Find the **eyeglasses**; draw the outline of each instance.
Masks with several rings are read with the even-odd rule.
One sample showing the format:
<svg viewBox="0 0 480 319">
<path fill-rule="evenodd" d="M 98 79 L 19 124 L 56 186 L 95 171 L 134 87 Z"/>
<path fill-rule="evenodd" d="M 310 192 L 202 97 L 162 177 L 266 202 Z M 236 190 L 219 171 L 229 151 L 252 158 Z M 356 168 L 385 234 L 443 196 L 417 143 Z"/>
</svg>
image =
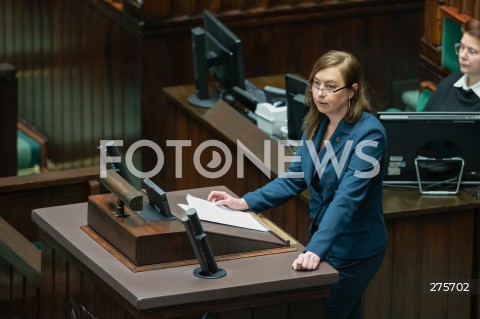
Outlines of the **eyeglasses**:
<svg viewBox="0 0 480 319">
<path fill-rule="evenodd" d="M 308 90 L 313 92 L 313 93 L 317 94 L 321 91 L 322 94 L 327 95 L 335 93 L 343 89 L 350 87 L 350 85 L 345 86 L 340 88 L 322 88 L 318 86 L 311 84 L 313 83 L 308 83 L 307 86 Z"/>
<path fill-rule="evenodd" d="M 479 51 L 472 48 L 468 48 L 463 45 L 460 43 L 456 43 L 454 47 L 457 55 L 459 54 L 459 52 L 467 50 L 466 51 L 469 56 L 476 56 L 479 52 Z"/>
</svg>

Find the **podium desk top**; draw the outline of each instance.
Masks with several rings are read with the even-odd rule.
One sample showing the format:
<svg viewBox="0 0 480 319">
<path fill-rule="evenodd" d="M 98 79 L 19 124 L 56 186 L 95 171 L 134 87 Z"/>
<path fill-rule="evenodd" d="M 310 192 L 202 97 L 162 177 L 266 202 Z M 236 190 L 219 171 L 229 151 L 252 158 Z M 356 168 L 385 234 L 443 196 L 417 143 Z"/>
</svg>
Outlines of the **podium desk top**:
<svg viewBox="0 0 480 319">
<path fill-rule="evenodd" d="M 317 271 L 294 271 L 291 267 L 292 262 L 304 247 L 298 244 L 298 251 L 222 261 L 218 262 L 218 266 L 226 270 L 227 275 L 219 279 L 201 279 L 192 274 L 198 264 L 133 273 L 80 228 L 87 224 L 87 203 L 76 204 L 37 209 L 32 212 L 32 218 L 47 238 L 46 242 L 60 247 L 89 269 L 97 277 L 115 291 L 138 310 L 146 310 L 185 304 L 224 300 L 263 294 L 279 294 L 283 292 L 308 290 L 322 288 L 327 289 L 338 280 L 338 273 L 326 263 L 321 263 Z M 195 190 L 190 190 L 191 195 L 196 195 Z M 207 187 L 199 191 L 208 191 Z M 219 187 L 211 187 L 210 189 L 219 189 Z"/>
</svg>

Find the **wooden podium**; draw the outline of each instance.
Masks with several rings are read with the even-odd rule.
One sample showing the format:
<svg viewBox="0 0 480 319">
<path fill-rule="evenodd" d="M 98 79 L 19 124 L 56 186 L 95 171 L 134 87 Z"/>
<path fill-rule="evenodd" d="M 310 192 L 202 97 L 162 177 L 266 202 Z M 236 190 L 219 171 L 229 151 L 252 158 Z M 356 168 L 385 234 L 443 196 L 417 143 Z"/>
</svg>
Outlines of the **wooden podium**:
<svg viewBox="0 0 480 319">
<path fill-rule="evenodd" d="M 214 251 L 218 266 L 226 271 L 226 276 L 216 279 L 203 279 L 195 276 L 196 260 L 185 260 L 146 265 L 130 269 L 125 266 L 126 257 L 113 247 L 103 248 L 108 242 L 94 238 L 86 232 L 88 203 L 34 209 L 32 219 L 39 226 L 42 243 L 41 301 L 42 305 L 42 318 L 68 318 L 73 307 L 87 311 L 95 318 L 169 318 L 174 319 L 199 318 L 208 312 L 211 318 L 243 318 L 247 319 L 276 318 L 292 319 L 297 318 L 323 318 L 325 298 L 328 294 L 331 285 L 338 281 L 338 273 L 326 263 L 321 263 L 316 271 L 295 271 L 290 267 L 293 261 L 304 248 L 301 244 L 292 242 L 287 246 L 270 231 L 268 242 L 274 242 L 259 248 L 251 243 L 255 237 L 247 230 L 204 222 L 204 227 L 212 244 L 212 250 L 223 248 L 227 255 L 219 255 Z M 228 190 L 224 187 L 210 187 L 167 193 L 172 212 L 177 213 L 177 203 L 185 203 L 187 193 L 204 199 L 211 190 Z M 140 239 L 143 230 L 155 234 L 160 225 L 148 227 L 133 215 L 117 222 L 129 223 L 128 229 Z M 176 248 L 157 245 L 150 248 L 152 253 L 163 254 L 166 249 L 191 250 L 191 244 L 184 242 L 180 244 L 168 243 Z M 244 252 L 230 253 L 233 248 Z M 275 244 L 279 243 L 278 248 L 267 248 Z"/>
<path fill-rule="evenodd" d="M 184 212 L 176 203 L 186 203 L 186 196 L 189 191 L 179 191 L 166 194 L 173 215 L 179 219 L 147 222 L 142 218 L 142 213 L 146 213 L 146 209 L 151 209 L 147 200 L 144 204 L 144 211 L 135 212 L 125 206 L 128 217 L 118 217 L 113 214 L 118 198 L 112 193 L 89 196 L 87 223 L 82 229 L 132 271 L 142 271 L 198 263 L 183 224 L 179 220 Z M 225 260 L 292 251 L 296 251 L 296 241 L 263 216 L 251 213 L 258 221 L 268 228 L 269 232 L 265 232 L 206 222 L 202 223 L 212 250 L 218 260 Z M 197 197 L 206 199 L 212 188 L 194 189 Z M 215 188 L 233 194 L 230 190 L 223 186 Z"/>
</svg>

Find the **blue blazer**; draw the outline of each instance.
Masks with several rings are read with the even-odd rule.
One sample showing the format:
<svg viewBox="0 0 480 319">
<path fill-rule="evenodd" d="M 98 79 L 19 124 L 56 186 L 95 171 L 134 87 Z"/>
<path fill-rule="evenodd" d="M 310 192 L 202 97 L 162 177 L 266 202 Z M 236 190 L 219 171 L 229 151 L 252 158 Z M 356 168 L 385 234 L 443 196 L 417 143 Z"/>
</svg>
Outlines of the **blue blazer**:
<svg viewBox="0 0 480 319">
<path fill-rule="evenodd" d="M 303 137 L 295 156 L 298 161 L 294 160 L 286 173 L 253 192 L 245 193 L 244 198 L 252 211 L 257 213 L 282 204 L 308 188 L 310 194 L 309 211 L 311 239 L 304 250 L 317 254 L 324 261 L 328 256 L 347 260 L 367 258 L 379 253 L 386 248 L 387 237 L 382 208 L 383 186 L 382 181 L 386 148 L 386 134 L 382 125 L 374 115 L 364 112 L 356 124 L 342 120 L 324 147 L 318 152 L 319 147 L 329 121 L 326 117 L 320 124 L 311 141 Z"/>
</svg>

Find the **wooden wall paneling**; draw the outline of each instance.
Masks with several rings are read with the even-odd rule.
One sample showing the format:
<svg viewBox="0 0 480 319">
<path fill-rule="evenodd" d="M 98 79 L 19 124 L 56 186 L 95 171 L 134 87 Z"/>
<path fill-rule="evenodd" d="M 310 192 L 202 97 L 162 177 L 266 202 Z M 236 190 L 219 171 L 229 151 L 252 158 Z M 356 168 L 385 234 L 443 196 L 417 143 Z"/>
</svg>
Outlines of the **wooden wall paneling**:
<svg viewBox="0 0 480 319">
<path fill-rule="evenodd" d="M 68 285 L 66 284 L 68 281 L 68 273 L 67 262 L 64 256 L 63 256 L 56 251 L 53 251 L 54 260 L 53 263 L 55 270 L 53 276 L 53 281 L 54 297 L 55 295 L 53 310 L 54 308 L 54 316 L 51 318 L 64 318 L 68 316 L 70 312 L 68 301 Z"/>
<path fill-rule="evenodd" d="M 145 2 L 141 5 L 138 4 L 138 1 L 134 0 L 123 0 L 123 6 L 126 13 L 139 20 L 143 20 L 160 19 L 172 16 L 170 12 L 172 4 L 174 5 L 172 1 L 167 0 L 163 1 L 151 1 Z"/>
<path fill-rule="evenodd" d="M 13 314 L 17 314 L 22 313 L 22 309 L 24 298 L 23 300 L 24 289 L 23 291 L 24 281 L 24 277 L 20 274 L 18 272 L 14 271 L 12 275 L 11 275 L 9 279 L 11 280 L 11 291 L 10 289 L 11 297 L 10 309 L 12 313 Z"/>
<path fill-rule="evenodd" d="M 91 0 L 28 4 L 27 0 L 17 2 L 7 1 L 4 28 L 5 37 L 3 43 L 12 42 L 10 55 L 20 62 L 18 66 L 28 65 L 35 75 L 22 76 L 20 104 L 22 114 L 50 139 L 49 157 L 62 169 L 96 164 L 98 154 L 95 149 L 99 139 L 113 135 L 119 139 L 127 136 L 130 141 L 139 139 L 142 120 L 138 117 L 150 107 L 155 115 L 161 108 L 156 93 L 161 86 L 193 82 L 190 34 L 191 27 L 201 24 L 200 13 L 205 8 L 218 12 L 229 10 L 218 15 L 244 42 L 247 77 L 293 72 L 305 75 L 319 53 L 333 47 L 351 49 L 365 64 L 366 74 L 375 90 L 375 105 L 380 109 L 389 107 L 390 81 L 414 77 L 418 74 L 412 66 L 417 64 L 416 43 L 410 39 L 419 39 L 423 9 L 423 1 L 413 0 L 396 5 L 375 2 L 370 6 L 365 6 L 363 1 L 335 4 L 314 3 L 309 7 L 300 2 L 265 2 L 263 10 L 251 9 L 255 4 L 245 1 L 234 2 L 240 10 L 230 10 L 232 2 L 215 1 L 207 5 L 189 2 L 183 3 L 146 1 L 145 6 L 158 6 L 164 17 L 154 21 L 147 18 L 144 24 L 140 25 L 119 12 L 108 3 Z M 362 51 L 379 29 L 392 31 L 387 38 L 395 38 L 396 48 L 406 52 L 399 55 L 387 46 L 372 49 L 383 53 L 385 60 L 375 61 L 370 51 Z M 41 54 L 29 53 L 25 56 L 16 54 L 18 50 L 35 50 L 39 44 Z M 389 67 L 385 75 L 376 75 L 380 63 Z M 121 46 L 128 51 L 128 55 L 117 54 Z M 25 48 L 24 41 L 15 40 L 23 37 L 31 40 Z M 155 116 L 142 125 L 149 127 Z M 126 123 L 123 132 L 119 132 L 122 121 Z M 71 120 L 80 116 L 79 125 Z M 20 18 L 33 20 L 25 23 Z M 322 10 L 322 6 L 327 6 L 329 11 Z M 194 15 L 188 15 L 189 10 L 193 10 Z M 182 63 L 172 63 L 182 58 Z M 395 27 L 387 28 L 381 26 L 391 25 Z M 350 32 L 339 32 L 344 28 Z"/>
<path fill-rule="evenodd" d="M 209 1 L 194 1 L 195 3 L 194 4 L 195 8 L 194 8 L 192 16 L 197 16 L 202 15 L 204 10 L 208 10 L 212 12 L 221 12 L 222 4 L 222 0 L 211 0 Z M 175 1 L 171 1 L 172 3 Z"/>
<path fill-rule="evenodd" d="M 24 300 L 23 304 L 24 306 L 22 310 L 24 313 L 23 318 L 28 319 L 40 318 L 40 290 L 38 286 L 34 285 L 30 282 L 27 281 L 25 284 Z"/>
<path fill-rule="evenodd" d="M 81 271 L 81 275 L 83 279 L 82 286 L 82 304 L 85 308 L 88 311 L 94 314 L 95 314 L 96 304 L 96 298 L 97 286 L 87 274 L 85 274 L 83 267 L 79 270 Z"/>
<path fill-rule="evenodd" d="M 35 122 L 29 119 L 29 123 L 36 125 L 42 132 L 48 136 L 53 132 L 55 124 L 52 109 L 55 93 L 59 92 L 59 88 L 55 88 L 54 83 L 54 70 L 53 63 L 54 59 L 52 51 L 54 38 L 53 37 L 53 15 L 54 11 L 44 2 L 36 2 L 42 4 L 37 14 L 41 16 L 42 23 L 41 30 L 41 36 L 42 40 L 40 49 L 41 55 L 40 71 L 41 83 L 40 89 L 43 93 L 43 99 L 37 100 L 36 107 L 42 114 L 41 118 L 36 118 Z M 49 144 L 47 157 L 52 158 L 50 153 L 58 147 L 52 143 Z M 24 118 L 28 118 L 28 114 L 23 114 Z"/>
<path fill-rule="evenodd" d="M 272 309 L 272 307 L 258 307 L 260 308 L 254 310 L 255 312 L 254 318 L 271 318 L 282 319 L 286 319 L 288 318 L 289 308 L 287 304 L 282 304 Z"/>
<path fill-rule="evenodd" d="M 472 1 L 470 0 L 447 0 L 445 1 L 437 1 L 441 4 L 452 6 L 453 6 L 460 9 L 464 5 L 468 5 L 467 3 Z M 474 1 L 476 0 L 472 0 Z"/>
<path fill-rule="evenodd" d="M 479 280 L 480 276 L 480 255 L 478 249 L 474 249 L 472 255 L 473 261 L 472 278 Z M 472 318 L 480 318 L 480 302 L 479 298 L 480 298 L 479 294 L 472 295 L 472 299 L 471 312 Z M 475 209 L 475 215 L 473 223 L 475 229 L 479 229 L 480 225 L 480 209 Z M 473 237 L 473 247 L 480 247 L 480 235 L 478 231 L 475 231 Z"/>
<path fill-rule="evenodd" d="M 72 264 L 69 264 L 68 274 L 69 274 L 67 283 L 68 287 L 68 307 L 70 308 L 78 306 L 83 304 L 82 296 L 83 278 L 82 274 L 76 266 Z"/>
<path fill-rule="evenodd" d="M 96 119 L 99 115 L 100 109 L 96 108 L 94 101 L 96 94 L 95 74 L 99 71 L 94 67 L 92 62 L 96 55 L 102 55 L 101 46 L 99 47 L 93 43 L 96 36 L 96 26 L 91 15 L 92 7 L 82 5 L 80 9 L 80 14 L 82 19 L 93 22 L 84 25 L 80 36 L 81 42 L 79 58 L 80 57 L 79 70 L 81 97 L 79 102 L 81 103 L 80 126 L 80 132 L 82 132 L 84 139 L 78 150 L 84 154 L 88 154 L 88 150 L 95 147 L 94 141 L 95 131 L 97 127 Z M 94 165 L 94 161 L 87 159 L 83 162 L 87 165 Z"/>
<path fill-rule="evenodd" d="M 62 128 L 63 124 L 63 110 L 61 105 L 62 95 L 64 90 L 62 78 L 62 66 L 61 62 L 62 44 L 59 30 L 63 29 L 61 18 L 61 14 L 63 11 L 63 7 L 61 1 L 54 1 L 55 5 L 50 9 L 53 11 L 51 23 L 51 45 L 51 60 L 50 71 L 52 74 L 52 98 L 49 115 L 53 118 L 51 119 L 52 127 L 52 131 L 46 131 L 45 133 L 50 139 L 51 137 L 50 149 L 48 150 L 49 158 L 54 159 L 56 162 L 61 160 L 61 151 L 63 140 Z M 29 115 L 25 114 L 24 116 L 29 119 Z"/>
<path fill-rule="evenodd" d="M 0 179 L 0 215 L 17 230 L 30 241 L 38 241 L 38 227 L 31 220 L 31 211 L 36 208 L 46 207 L 86 201 L 92 190 L 90 182 L 98 179 L 99 171 L 100 170 L 96 167 L 56 172 L 51 172 L 37 175 L 6 177 Z"/>
<path fill-rule="evenodd" d="M 365 318 L 376 319 L 391 318 L 392 308 L 392 300 L 393 296 L 392 291 L 393 282 L 394 278 L 393 267 L 395 248 L 394 244 L 395 240 L 395 221 L 391 223 L 387 221 L 386 226 L 388 239 L 386 253 L 380 268 L 365 291 L 363 298 L 363 313 Z"/>
<path fill-rule="evenodd" d="M 164 121 L 159 121 L 159 127 L 163 127 L 163 130 L 157 130 L 158 139 L 154 138 L 156 142 L 164 152 L 165 158 L 164 164 L 157 178 L 156 182 L 160 187 L 166 191 L 171 191 L 175 190 L 175 182 L 176 170 L 180 163 L 183 166 L 185 162 L 183 158 L 184 152 L 184 147 L 181 148 L 182 160 L 178 163 L 174 152 L 167 152 L 168 148 L 166 144 L 169 139 L 174 139 L 177 128 L 181 131 L 184 127 L 177 124 L 177 118 L 179 110 L 166 107 L 164 115 L 160 118 Z M 142 168 L 146 171 L 152 170 L 158 159 L 156 155 L 153 152 L 149 151 L 149 153 L 143 152 L 142 154 L 143 158 L 142 163 L 143 163 Z M 167 163 L 174 163 L 173 168 Z M 152 163 L 152 165 L 144 164 L 146 163 Z M 183 138 L 179 137 L 177 138 L 180 140 Z"/>
<path fill-rule="evenodd" d="M 0 177 L 9 176 L 13 176 L 17 174 L 17 127 L 18 105 L 17 101 L 18 83 L 16 76 L 17 71 L 15 67 L 8 63 L 0 63 L 0 126 L 2 130 L 2 133 L 0 137 L 0 144 L 1 148 L 0 153 Z"/>
<path fill-rule="evenodd" d="M 3 24 L 3 28 L 0 29 L 0 36 L 1 34 L 0 43 L 0 61 L 6 61 L 7 50 L 6 45 L 7 39 L 7 35 L 9 28 L 9 20 L 6 19 L 6 15 L 7 9 L 8 7 L 7 2 L 12 0 L 7 0 L 0 2 L 0 16 L 2 19 Z"/>
<path fill-rule="evenodd" d="M 41 106 L 44 100 L 43 81 L 43 72 L 44 68 L 43 61 L 43 54 L 38 54 L 44 50 L 42 49 L 44 38 L 43 30 L 44 22 L 44 16 L 42 13 L 46 4 L 36 1 L 32 1 L 31 16 L 32 14 L 32 48 L 31 52 L 32 68 L 32 99 Z M 43 123 L 45 115 L 43 113 L 44 105 L 33 109 L 32 113 L 35 120 L 34 122 Z"/>
<path fill-rule="evenodd" d="M 422 243 L 422 257 L 421 283 L 438 282 L 444 282 L 460 280 L 467 280 L 471 279 L 472 271 L 468 265 L 472 265 L 473 241 L 473 213 L 469 212 L 458 212 L 463 216 L 455 216 L 455 219 L 448 215 L 430 216 L 424 216 Z M 437 318 L 443 314 L 454 313 L 456 317 L 470 318 L 470 301 L 471 295 L 467 294 L 441 293 L 431 293 L 422 289 L 422 292 L 419 297 L 420 306 L 420 317 L 425 318 Z M 463 225 L 464 235 L 459 241 L 459 233 L 451 233 L 452 226 L 456 228 Z M 452 252 L 455 256 L 449 256 L 446 252 Z M 463 267 L 455 266 L 456 263 L 463 265 Z"/>
<path fill-rule="evenodd" d="M 244 159 L 246 167 L 245 174 L 246 177 L 243 184 L 242 185 L 241 192 L 237 193 L 240 195 L 250 191 L 254 191 L 258 186 L 263 184 L 269 181 L 271 177 L 269 178 L 263 174 L 259 174 L 257 166 L 252 163 L 251 163 L 246 159 Z"/>
<path fill-rule="evenodd" d="M 421 225 L 408 219 L 398 219 L 391 225 L 394 229 L 395 237 L 389 240 L 393 241 L 394 248 L 393 253 L 394 255 L 393 260 L 392 271 L 395 276 L 392 280 L 391 319 L 414 318 L 419 318 L 419 306 L 420 292 L 418 288 L 418 284 L 421 280 L 420 276 L 421 258 Z M 410 247 L 406 249 L 395 250 L 396 247 Z"/>
<path fill-rule="evenodd" d="M 431 282 L 467 281 L 476 280 L 469 265 L 476 265 L 473 259 L 474 251 L 474 233 L 473 229 L 476 211 L 466 210 L 453 214 L 449 213 L 426 215 L 420 217 L 390 218 L 386 219 L 388 238 L 387 252 L 380 269 L 368 287 L 363 300 L 365 318 L 442 318 L 472 318 L 470 311 L 472 294 L 446 293 L 434 293 L 429 291 Z"/>
<path fill-rule="evenodd" d="M 138 110 L 138 99 L 136 105 L 117 103 L 131 94 L 134 89 L 124 87 L 125 83 L 136 85 L 138 91 L 140 81 L 130 82 L 124 79 L 136 80 L 128 70 L 137 60 L 126 59 L 130 63 L 125 64 L 124 56 L 115 54 L 120 51 L 117 42 L 119 36 L 130 41 L 129 34 L 125 35 L 121 27 L 98 12 L 96 8 L 83 1 L 71 1 L 48 4 L 38 2 L 19 1 L 6 4 L 8 10 L 15 17 L 10 28 L 1 30 L 10 35 L 1 43 L 6 43 L 11 37 L 13 42 L 9 47 L 13 51 L 12 55 L 21 67 L 20 101 L 21 113 L 26 119 L 49 137 L 51 144 L 49 156 L 63 168 L 79 167 L 91 165 L 96 162 L 98 140 L 115 134 L 119 137 L 127 136 L 130 141 L 139 138 L 140 116 Z M 118 114 L 127 106 L 129 113 L 124 116 L 130 118 L 130 124 L 127 128 L 113 123 L 124 123 L 123 115 L 112 114 L 118 104 Z M 129 129 L 126 133 L 117 131 L 122 128 Z M 131 134 L 132 129 L 136 129 L 133 138 Z M 135 113 L 130 110 L 136 106 Z"/>
<path fill-rule="evenodd" d="M 41 276 L 41 317 L 42 319 L 47 318 L 54 318 L 55 293 L 54 286 L 54 273 L 55 267 L 53 266 L 54 258 L 54 251 L 43 241 L 41 253 L 42 254 L 41 258 L 42 262 L 41 267 L 42 267 Z"/>
<path fill-rule="evenodd" d="M 201 185 L 210 186 L 211 182 L 211 179 L 205 176 L 200 173 L 200 169 L 204 169 L 208 172 L 206 165 L 208 161 L 212 158 L 213 153 L 209 153 L 215 149 L 210 148 L 206 149 L 200 154 L 199 151 L 199 147 L 202 143 L 207 142 L 210 138 L 210 132 L 202 131 L 198 124 L 189 117 L 187 122 L 189 122 L 187 135 L 188 139 L 192 139 L 192 146 L 189 148 L 188 155 L 186 158 L 187 163 L 186 172 L 186 176 L 189 182 L 184 186 L 191 185 Z M 198 154 L 199 157 L 197 164 L 199 168 L 195 167 L 196 162 L 194 157 Z M 219 151 L 216 148 L 215 151 Z"/>
<path fill-rule="evenodd" d="M 419 318 L 437 318 L 446 312 L 446 306 L 447 294 L 433 294 L 423 290 L 429 288 L 429 282 L 433 282 L 442 281 L 448 278 L 447 267 L 447 263 L 448 259 L 446 247 L 449 239 L 447 235 L 447 229 L 445 223 L 445 215 L 441 216 L 423 216 L 421 225 L 422 233 L 420 263 L 421 265 L 417 287 L 419 290 L 418 301 L 420 306 L 419 313 Z M 422 284 L 427 284 L 426 288 L 422 287 Z M 459 316 L 461 317 L 468 318 L 468 316 Z"/>
<path fill-rule="evenodd" d="M 461 2 L 460 11 L 461 13 L 466 14 L 473 17 L 474 15 L 475 17 L 475 9 L 476 1 L 474 0 L 464 0 Z"/>
<path fill-rule="evenodd" d="M 469 269 L 463 265 L 477 265 L 474 261 L 474 256 L 476 252 L 475 235 L 475 215 L 479 213 L 476 211 L 464 211 L 457 215 L 451 214 L 446 217 L 445 225 L 447 229 L 446 235 L 447 241 L 447 250 L 449 253 L 446 261 L 448 274 L 446 278 L 460 281 L 463 279 L 466 281 L 479 277 L 475 274 L 474 269 Z M 471 302 L 474 304 L 475 295 L 458 293 L 447 294 L 446 308 L 447 307 L 446 313 L 448 318 L 453 318 L 460 315 L 470 316 L 470 318 L 476 318 L 472 312 Z"/>
<path fill-rule="evenodd" d="M 288 20 L 268 21 L 259 22 L 245 26 L 231 26 L 242 40 L 245 59 L 245 72 L 248 77 L 291 72 L 307 77 L 314 62 L 321 54 L 331 49 L 347 50 L 355 54 L 364 66 L 366 78 L 372 90 L 372 99 L 376 108 L 383 109 L 389 106 L 392 81 L 408 78 L 414 78 L 418 76 L 418 56 L 422 26 L 421 14 L 414 11 L 396 12 L 390 12 L 384 9 L 372 16 L 376 9 L 371 12 L 359 12 L 353 16 L 347 15 L 341 11 L 329 11 L 328 16 L 324 13 L 317 13 L 314 19 L 304 18 L 300 23 L 293 14 Z M 384 45 L 378 38 L 389 39 L 395 39 L 396 43 L 394 47 L 398 54 L 395 59 L 390 58 L 394 51 L 393 46 Z M 379 72 L 379 65 L 387 72 Z M 286 37 L 290 41 L 279 41 Z M 382 54 L 372 54 L 372 52 L 382 52 Z M 260 27 L 263 32 L 256 32 Z M 271 43 L 272 39 L 276 39 L 275 43 Z M 348 29 L 348 36 L 344 33 Z M 410 22 L 403 26 L 406 21 Z"/>
<path fill-rule="evenodd" d="M 76 127 L 79 120 L 74 118 L 74 103 L 73 99 L 74 81 L 74 61 L 72 60 L 76 53 L 77 49 L 74 44 L 78 37 L 74 25 L 79 22 L 74 19 L 70 21 L 69 17 L 75 17 L 74 2 L 70 1 L 63 1 L 64 8 L 63 9 L 67 14 L 62 14 L 60 19 L 62 24 L 61 40 L 62 50 L 61 48 L 62 72 L 61 80 L 62 82 L 62 97 L 59 104 L 59 108 L 62 109 L 62 122 L 63 126 L 60 132 L 63 138 L 63 145 L 61 149 L 61 154 L 66 154 L 79 155 L 75 153 L 76 136 L 81 136 L 81 132 L 76 132 Z M 65 168 L 69 168 L 76 167 L 71 164 Z"/>
<path fill-rule="evenodd" d="M 0 306 L 2 318 L 6 315 L 6 318 L 39 318 L 40 287 L 40 251 L 33 244 L 28 241 L 16 230 L 2 218 L 0 218 Z"/>
<path fill-rule="evenodd" d="M 12 265 L 4 259 L 0 257 L 0 274 L 2 274 L 0 282 L 0 306 L 2 318 L 40 318 L 39 310 L 40 304 L 40 293 L 39 288 L 30 282 Z"/>
<path fill-rule="evenodd" d="M 4 218 L 31 241 L 38 241 L 37 226 L 31 222 L 30 215 L 31 210 L 37 208 L 53 206 L 68 203 L 72 203 L 86 201 L 88 194 L 87 185 L 76 185 L 70 186 L 60 185 L 55 187 L 51 187 L 34 191 L 28 189 L 10 194 L 1 194 L 2 202 L 0 205 L 0 215 Z"/>
</svg>

